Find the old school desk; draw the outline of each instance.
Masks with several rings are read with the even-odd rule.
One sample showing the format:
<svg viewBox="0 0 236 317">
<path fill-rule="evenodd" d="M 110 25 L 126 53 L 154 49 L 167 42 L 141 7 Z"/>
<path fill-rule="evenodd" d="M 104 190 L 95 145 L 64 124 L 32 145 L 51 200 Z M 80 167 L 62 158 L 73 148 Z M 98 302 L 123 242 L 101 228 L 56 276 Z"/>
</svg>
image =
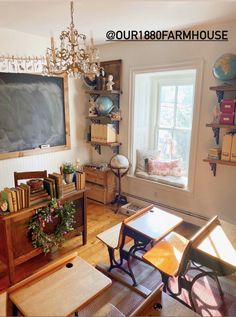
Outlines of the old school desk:
<svg viewBox="0 0 236 317">
<path fill-rule="evenodd" d="M 109 252 L 111 265 L 108 269 L 101 265 L 96 266 L 103 272 L 107 271 L 109 272 L 113 269 L 117 268 L 123 271 L 129 275 L 133 282 L 133 286 L 143 294 L 146 296 L 150 294 L 150 290 L 148 290 L 141 285 L 138 285 L 132 269 L 131 260 L 132 256 L 138 257 L 139 261 L 143 259 L 135 254 L 138 251 L 146 251 L 146 247 L 151 241 L 155 242 L 161 239 L 173 230 L 177 226 L 183 221 L 183 219 L 158 208 L 154 207 L 132 219 L 132 215 L 130 221 L 126 222 L 121 228 L 122 232 L 122 241 L 119 249 L 120 259 L 118 262 L 115 258 L 115 255 L 116 254 Z M 99 239 L 103 241 L 107 239 L 113 229 L 112 227 L 99 235 Z M 128 237 L 133 240 L 133 245 L 127 249 L 126 242 Z M 128 261 L 127 262 L 127 268 L 124 268 L 124 260 Z M 123 281 L 126 286 L 130 282 Z M 115 273 L 110 276 L 116 278 Z"/>
<path fill-rule="evenodd" d="M 28 283 L 22 287 L 11 292 L 9 296 L 11 301 L 24 316 L 69 316 L 77 311 L 82 307 L 87 304 L 103 291 L 111 285 L 111 280 L 92 266 L 77 256 L 69 262 L 64 264 L 64 266 L 48 275 L 47 275 Z"/>
</svg>

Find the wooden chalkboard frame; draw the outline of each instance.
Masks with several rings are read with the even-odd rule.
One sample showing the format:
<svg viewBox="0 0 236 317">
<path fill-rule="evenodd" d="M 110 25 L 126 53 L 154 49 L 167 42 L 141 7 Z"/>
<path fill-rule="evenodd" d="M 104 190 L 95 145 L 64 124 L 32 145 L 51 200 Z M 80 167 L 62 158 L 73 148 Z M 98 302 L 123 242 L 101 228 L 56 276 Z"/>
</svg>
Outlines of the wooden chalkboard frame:
<svg viewBox="0 0 236 317">
<path fill-rule="evenodd" d="M 56 77 L 64 78 L 63 79 L 64 95 L 64 109 L 65 131 L 65 143 L 64 145 L 54 146 L 46 148 L 37 148 L 19 151 L 9 152 L 1 152 L 0 155 L 0 160 L 12 158 L 25 157 L 25 156 L 38 155 L 53 152 L 68 150 L 71 148 L 70 135 L 70 126 L 69 111 L 68 90 L 68 79 L 67 75 L 61 75 Z M 31 75 L 39 76 L 39 74 L 33 74 Z"/>
</svg>

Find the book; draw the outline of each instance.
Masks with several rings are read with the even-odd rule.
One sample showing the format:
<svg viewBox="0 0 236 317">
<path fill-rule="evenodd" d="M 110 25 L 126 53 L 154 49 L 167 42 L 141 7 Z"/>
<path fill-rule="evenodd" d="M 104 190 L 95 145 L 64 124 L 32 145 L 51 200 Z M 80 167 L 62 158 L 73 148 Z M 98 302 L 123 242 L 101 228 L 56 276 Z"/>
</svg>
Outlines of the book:
<svg viewBox="0 0 236 317">
<path fill-rule="evenodd" d="M 1 192 L 1 194 L 2 198 L 8 202 L 8 208 L 10 212 L 13 212 L 14 210 L 12 197 L 11 192 L 8 191 L 4 189 L 5 190 Z"/>
<path fill-rule="evenodd" d="M 69 193 L 75 190 L 76 189 L 75 184 L 74 182 L 68 184 L 64 184 L 63 183 L 62 188 L 63 195 L 67 193 Z"/>
<path fill-rule="evenodd" d="M 52 178 L 48 177 L 44 179 L 47 180 L 52 183 L 52 185 L 53 193 L 51 197 L 56 197 L 56 180 Z"/>
<path fill-rule="evenodd" d="M 26 184 L 22 183 L 21 182 L 20 187 L 24 189 L 25 193 L 25 206 L 26 208 L 29 207 L 30 197 L 30 186 Z"/>
<path fill-rule="evenodd" d="M 4 190 L 10 191 L 10 192 L 12 196 L 13 207 L 13 211 L 16 212 L 18 210 L 17 203 L 17 199 L 16 192 L 9 188 L 5 188 Z"/>
<path fill-rule="evenodd" d="M 43 182 L 44 187 L 47 192 L 47 194 L 51 196 L 52 199 L 53 196 L 53 187 L 52 182 L 51 182 L 48 180 L 44 179 Z"/>
<path fill-rule="evenodd" d="M 63 180 L 63 175 L 62 175 L 58 173 L 51 173 L 53 174 L 48 174 L 48 177 L 54 179 L 55 179 L 56 189 L 56 196 L 57 198 L 61 198 L 63 194 L 63 188 L 62 190 Z"/>
<path fill-rule="evenodd" d="M 82 173 L 78 172 L 76 174 L 76 189 L 79 190 L 84 189 L 85 187 L 85 174 L 83 171 Z"/>
<path fill-rule="evenodd" d="M 44 191 L 40 193 L 40 194 L 36 196 L 30 197 L 30 200 L 31 202 L 41 198 L 49 196 L 48 195 L 48 194 L 47 190 L 44 190 Z"/>
<path fill-rule="evenodd" d="M 35 200 L 29 202 L 29 207 L 33 206 L 34 205 L 42 202 L 49 201 L 51 199 L 50 195 L 47 194 L 47 196 L 39 198 Z"/>
<path fill-rule="evenodd" d="M 16 187 L 18 188 L 20 192 L 20 196 L 22 209 L 26 208 L 25 199 L 25 192 L 23 188 L 19 185 L 19 186 Z"/>
<path fill-rule="evenodd" d="M 22 208 L 22 207 L 21 192 L 19 188 L 12 188 L 10 189 L 16 193 L 17 205 L 18 210 L 21 210 Z"/>
</svg>

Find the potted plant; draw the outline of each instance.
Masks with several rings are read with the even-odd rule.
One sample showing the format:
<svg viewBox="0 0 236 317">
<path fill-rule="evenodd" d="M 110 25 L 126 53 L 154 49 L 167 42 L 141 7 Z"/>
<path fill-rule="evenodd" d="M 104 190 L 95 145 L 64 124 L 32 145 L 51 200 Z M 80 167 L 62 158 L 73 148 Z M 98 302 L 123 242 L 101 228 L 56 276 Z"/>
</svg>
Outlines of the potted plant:
<svg viewBox="0 0 236 317">
<path fill-rule="evenodd" d="M 64 178 L 67 184 L 72 182 L 73 178 L 73 175 L 76 170 L 76 166 L 72 163 L 71 162 L 68 162 L 64 163 L 62 167 L 62 171 L 64 175 Z"/>
</svg>

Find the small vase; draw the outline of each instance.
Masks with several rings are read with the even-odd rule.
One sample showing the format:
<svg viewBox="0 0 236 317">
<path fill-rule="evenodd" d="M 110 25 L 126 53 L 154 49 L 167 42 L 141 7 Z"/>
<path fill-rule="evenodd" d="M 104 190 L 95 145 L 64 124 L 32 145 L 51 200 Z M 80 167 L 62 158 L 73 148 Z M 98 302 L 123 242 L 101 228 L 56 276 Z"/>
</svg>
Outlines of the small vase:
<svg viewBox="0 0 236 317">
<path fill-rule="evenodd" d="M 69 174 L 64 174 L 65 181 L 67 184 L 72 183 L 73 179 L 73 173 Z"/>
</svg>

